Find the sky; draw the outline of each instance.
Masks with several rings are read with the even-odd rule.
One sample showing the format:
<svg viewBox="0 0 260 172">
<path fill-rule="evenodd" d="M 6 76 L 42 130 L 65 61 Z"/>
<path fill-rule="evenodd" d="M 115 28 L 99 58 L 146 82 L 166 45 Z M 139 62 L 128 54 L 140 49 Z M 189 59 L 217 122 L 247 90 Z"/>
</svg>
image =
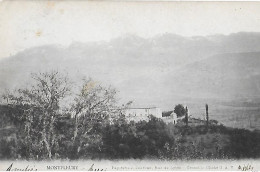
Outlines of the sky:
<svg viewBox="0 0 260 172">
<path fill-rule="evenodd" d="M 116 1 L 112 2 L 104 1 L 2 1 L 0 5 L 0 59 L 6 57 L 14 55 L 18 52 L 33 47 L 49 44 L 57 44 L 65 47 L 75 42 L 109 41 L 111 39 L 127 34 L 131 34 L 146 38 L 167 33 L 172 33 L 184 36 L 201 36 L 217 34 L 227 34 L 244 31 L 245 32 L 260 32 L 260 2 L 122 2 Z"/>
</svg>

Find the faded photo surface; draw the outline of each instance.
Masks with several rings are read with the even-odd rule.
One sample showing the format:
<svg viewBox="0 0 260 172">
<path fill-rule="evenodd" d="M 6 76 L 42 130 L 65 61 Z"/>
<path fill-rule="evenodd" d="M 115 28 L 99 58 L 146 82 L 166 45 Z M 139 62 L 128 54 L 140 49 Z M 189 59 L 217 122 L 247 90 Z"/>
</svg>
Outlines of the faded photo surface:
<svg viewBox="0 0 260 172">
<path fill-rule="evenodd" d="M 43 170 L 117 171 L 122 170 L 138 171 L 187 170 L 201 170 L 256 171 L 260 169 L 260 33 L 260 2 L 165 2 L 141 1 L 137 2 L 107 1 L 1 1 L 0 6 L 0 170 Z"/>
</svg>

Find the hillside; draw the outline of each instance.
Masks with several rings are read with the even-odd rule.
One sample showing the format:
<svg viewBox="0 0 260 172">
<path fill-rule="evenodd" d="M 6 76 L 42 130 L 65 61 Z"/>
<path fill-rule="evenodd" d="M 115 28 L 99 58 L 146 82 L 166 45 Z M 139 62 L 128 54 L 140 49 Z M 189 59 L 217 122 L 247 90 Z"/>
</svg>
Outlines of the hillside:
<svg viewBox="0 0 260 172">
<path fill-rule="evenodd" d="M 258 88 L 256 84 L 258 77 L 257 65 L 258 64 L 258 53 L 242 53 L 245 52 L 260 51 L 260 33 L 238 33 L 226 36 L 222 35 L 217 35 L 202 37 L 184 37 L 172 34 L 167 34 L 148 39 L 141 38 L 133 35 L 129 35 L 112 40 L 110 42 L 88 43 L 75 43 L 66 48 L 53 45 L 49 45 L 28 49 L 13 56 L 0 60 L 0 92 L 7 88 L 15 87 L 20 84 L 29 76 L 29 73 L 51 69 L 59 69 L 64 70 L 71 74 L 77 80 L 83 76 L 88 76 L 107 84 L 111 84 L 119 90 L 125 99 L 135 99 L 138 103 L 143 102 L 143 97 L 151 96 L 149 104 L 162 104 L 158 101 L 169 101 L 172 99 L 168 95 L 183 95 L 185 89 L 185 95 L 199 97 L 196 93 L 200 87 L 200 92 L 207 96 L 212 94 L 215 95 L 223 92 L 233 96 L 252 96 Z M 143 92 L 143 96 L 139 96 L 140 90 Z M 157 101 L 158 97 L 163 97 L 162 100 Z M 249 58 L 253 61 L 245 60 Z M 243 85 L 239 84 L 242 80 Z"/>
<path fill-rule="evenodd" d="M 85 142 L 89 143 L 81 147 L 81 153 L 77 153 L 76 149 L 71 142 L 71 134 L 73 127 L 73 119 L 68 118 L 64 118 L 55 124 L 62 140 L 54 151 L 58 152 L 52 159 L 100 159 L 149 159 L 172 160 L 183 160 L 206 159 L 210 160 L 217 159 L 233 159 L 256 158 L 260 158 L 260 133 L 257 131 L 252 131 L 241 129 L 230 128 L 225 126 L 210 122 L 208 127 L 203 123 L 193 125 L 191 120 L 188 127 L 180 122 L 175 125 L 171 123 L 166 125 L 163 121 L 152 117 L 148 122 L 143 121 L 127 123 L 123 119 L 119 120 L 112 124 L 97 125 L 94 132 L 87 135 L 93 139 Z M 18 125 L 10 127 L 10 124 L 1 126 L 0 131 L 0 159 L 23 159 L 28 158 L 28 154 L 22 146 L 25 139 L 22 138 L 23 135 L 19 129 Z M 37 150 L 37 155 L 30 154 L 30 159 L 39 160 L 45 160 L 44 153 Z M 85 140 L 82 136 L 80 139 Z M 96 133 L 99 137 L 96 138 Z"/>
<path fill-rule="evenodd" d="M 84 76 L 92 78 L 106 85 L 111 85 L 119 91 L 119 95 L 120 103 L 124 103 L 132 99 L 137 106 L 156 106 L 160 107 L 164 110 L 171 110 L 176 103 L 183 103 L 189 105 L 191 112 L 201 116 L 203 113 L 203 107 L 205 103 L 209 103 L 211 108 L 217 104 L 215 103 L 229 105 L 231 101 L 235 106 L 246 104 L 247 108 L 253 104 L 259 104 L 260 100 L 259 92 L 260 72 L 259 66 L 260 62 L 260 33 L 246 33 L 242 32 L 228 35 L 218 35 L 191 37 L 184 37 L 172 34 L 166 34 L 147 39 L 132 35 L 128 35 L 114 39 L 108 42 L 84 43 L 75 43 L 67 47 L 61 47 L 57 45 L 49 45 L 38 47 L 33 47 L 10 57 L 5 58 L 0 61 L 0 93 L 2 93 L 7 89 L 19 88 L 27 83 L 31 72 L 43 71 L 57 69 L 63 72 L 68 73 L 75 83 L 79 82 Z M 249 113 L 253 112 L 254 115 L 259 115 L 259 111 L 249 109 Z M 201 107 L 195 107 L 197 102 Z"/>
<path fill-rule="evenodd" d="M 257 94 L 260 90 L 260 52 L 250 52 L 246 53 L 233 53 L 219 54 L 200 61 L 195 62 L 191 64 L 187 65 L 180 70 L 174 73 L 169 73 L 168 77 L 172 80 L 166 81 L 165 85 L 173 85 L 173 90 L 175 89 L 182 93 L 186 93 L 186 95 L 190 95 L 191 97 L 204 98 L 204 97 L 211 98 L 213 97 L 218 98 L 239 99 L 244 98 L 257 98 Z"/>
</svg>

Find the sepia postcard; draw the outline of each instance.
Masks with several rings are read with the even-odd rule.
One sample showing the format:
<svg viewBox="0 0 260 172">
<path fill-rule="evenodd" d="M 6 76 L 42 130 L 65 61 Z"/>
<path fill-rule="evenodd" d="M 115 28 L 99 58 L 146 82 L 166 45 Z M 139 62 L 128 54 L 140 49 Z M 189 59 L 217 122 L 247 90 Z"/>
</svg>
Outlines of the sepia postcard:
<svg viewBox="0 0 260 172">
<path fill-rule="evenodd" d="M 0 4 L 0 171 L 260 171 L 260 2 L 250 2 L 140 1 L 34 1 L 2 0 Z"/>
</svg>

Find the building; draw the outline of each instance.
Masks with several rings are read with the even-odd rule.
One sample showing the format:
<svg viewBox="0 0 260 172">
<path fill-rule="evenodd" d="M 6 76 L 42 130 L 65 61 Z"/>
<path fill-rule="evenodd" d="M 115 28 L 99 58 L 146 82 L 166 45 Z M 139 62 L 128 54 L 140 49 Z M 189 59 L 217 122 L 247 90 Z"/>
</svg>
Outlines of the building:
<svg viewBox="0 0 260 172">
<path fill-rule="evenodd" d="M 168 112 L 163 112 L 162 115 L 162 119 L 165 123 L 169 124 L 168 123 L 178 124 L 177 123 L 185 118 L 185 115 L 180 117 L 178 117 L 176 113 L 173 112 L 175 111 L 166 111 Z"/>
<path fill-rule="evenodd" d="M 169 112 L 163 112 L 162 114 L 162 118 L 165 123 L 171 123 L 176 124 L 178 119 L 177 116 L 177 114 L 172 111 L 167 111 Z"/>
<path fill-rule="evenodd" d="M 149 121 L 149 116 L 151 115 L 155 117 L 163 120 L 166 124 L 171 123 L 176 124 L 186 116 L 178 117 L 177 118 L 177 114 L 172 111 L 162 112 L 160 108 L 156 107 L 150 107 L 148 108 L 128 108 L 124 109 L 124 113 L 127 121 L 132 121 L 136 122 L 143 121 Z"/>
<path fill-rule="evenodd" d="M 162 118 L 162 112 L 160 108 L 154 107 L 150 107 L 148 108 L 129 108 L 125 109 L 125 116 L 128 121 L 134 121 L 136 122 L 144 120 L 145 121 L 149 121 L 149 116 L 151 115 L 158 118 Z"/>
</svg>

